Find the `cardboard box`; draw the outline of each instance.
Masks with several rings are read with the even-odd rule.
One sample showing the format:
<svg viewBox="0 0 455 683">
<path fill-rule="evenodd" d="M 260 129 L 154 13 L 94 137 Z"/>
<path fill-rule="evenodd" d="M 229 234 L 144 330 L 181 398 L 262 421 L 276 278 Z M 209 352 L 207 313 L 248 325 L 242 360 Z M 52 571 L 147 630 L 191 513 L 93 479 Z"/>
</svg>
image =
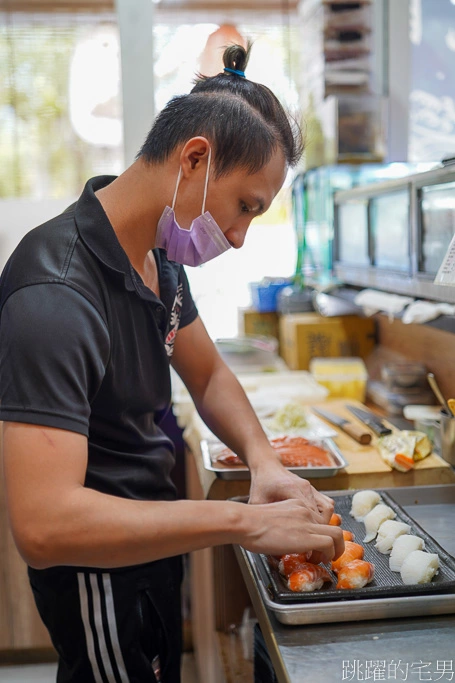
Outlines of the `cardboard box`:
<svg viewBox="0 0 455 683">
<path fill-rule="evenodd" d="M 279 340 L 279 331 L 278 314 L 275 312 L 259 312 L 253 309 L 239 309 L 239 334 L 272 336 Z"/>
<path fill-rule="evenodd" d="M 376 343 L 375 324 L 374 319 L 355 316 L 323 317 L 316 313 L 280 315 L 279 328 L 280 354 L 291 369 L 296 370 L 308 370 L 311 359 L 318 357 L 342 357 L 357 356 L 365 359 L 372 351 Z"/>
</svg>

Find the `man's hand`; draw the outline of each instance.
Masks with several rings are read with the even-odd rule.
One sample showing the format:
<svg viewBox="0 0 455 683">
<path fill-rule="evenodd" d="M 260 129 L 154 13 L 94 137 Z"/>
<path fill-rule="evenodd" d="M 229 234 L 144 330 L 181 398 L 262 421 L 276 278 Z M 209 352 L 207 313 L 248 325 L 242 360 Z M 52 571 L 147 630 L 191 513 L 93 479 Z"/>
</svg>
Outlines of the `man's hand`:
<svg viewBox="0 0 455 683">
<path fill-rule="evenodd" d="M 249 504 L 258 504 L 273 503 L 292 499 L 301 501 L 311 514 L 312 521 L 317 524 L 328 525 L 334 509 L 334 501 L 324 494 L 319 492 L 306 480 L 299 477 L 288 470 L 279 463 L 272 460 L 254 472 L 252 472 L 252 480 L 249 500 Z M 311 557 L 311 561 L 316 563 L 322 561 L 321 553 L 314 551 Z M 321 535 L 327 530 L 321 530 Z"/>
<path fill-rule="evenodd" d="M 252 479 L 249 503 L 254 504 L 261 504 L 275 502 L 290 499 L 300 499 L 315 514 L 315 520 L 323 524 L 328 524 L 334 509 L 334 501 L 326 495 L 319 492 L 307 481 L 289 471 L 278 462 L 272 462 L 265 465 L 252 473 Z"/>
<path fill-rule="evenodd" d="M 314 563 L 325 562 L 338 558 L 344 552 L 344 543 L 341 528 L 315 522 L 315 515 L 303 502 L 301 498 L 288 500 L 262 505 L 244 505 L 245 511 L 243 525 L 243 532 L 240 537 L 234 541 L 251 551 L 275 555 L 281 555 L 289 553 L 303 553 L 311 551 L 312 554 L 309 561 Z"/>
</svg>

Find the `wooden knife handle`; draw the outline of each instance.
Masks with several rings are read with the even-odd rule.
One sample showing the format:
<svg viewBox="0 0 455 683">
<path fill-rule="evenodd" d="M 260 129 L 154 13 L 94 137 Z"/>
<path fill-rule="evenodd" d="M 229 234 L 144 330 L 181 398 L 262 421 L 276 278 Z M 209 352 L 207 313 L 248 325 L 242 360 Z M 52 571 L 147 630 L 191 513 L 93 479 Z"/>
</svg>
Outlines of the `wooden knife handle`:
<svg viewBox="0 0 455 683">
<path fill-rule="evenodd" d="M 363 428 L 353 423 L 346 423 L 342 425 L 342 429 L 354 439 L 363 445 L 368 445 L 371 441 L 372 437 L 370 433 Z"/>
</svg>

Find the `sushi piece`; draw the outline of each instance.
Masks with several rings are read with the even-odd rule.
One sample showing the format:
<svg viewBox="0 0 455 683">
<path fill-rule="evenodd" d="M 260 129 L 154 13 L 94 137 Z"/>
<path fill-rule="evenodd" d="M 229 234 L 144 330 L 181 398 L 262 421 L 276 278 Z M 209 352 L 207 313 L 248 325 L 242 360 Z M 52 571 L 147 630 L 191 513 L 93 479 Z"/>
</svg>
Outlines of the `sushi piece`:
<svg viewBox="0 0 455 683">
<path fill-rule="evenodd" d="M 299 569 L 291 574 L 288 579 L 288 588 L 295 592 L 311 592 L 320 589 L 326 581 L 331 583 L 332 579 L 326 568 L 319 564 L 317 565 L 309 563 L 307 563 Z"/>
<path fill-rule="evenodd" d="M 342 521 L 342 520 L 341 516 L 337 513 L 333 513 L 329 522 L 329 525 L 338 526 L 340 526 Z"/>
<path fill-rule="evenodd" d="M 337 574 L 341 568 L 354 560 L 359 560 L 363 559 L 364 553 L 364 549 L 360 544 L 354 543 L 350 541 L 345 541 L 345 550 L 341 556 L 335 560 L 331 561 L 331 569 Z"/>
<path fill-rule="evenodd" d="M 346 530 L 343 529 L 342 531 L 343 535 L 343 540 L 346 541 L 354 541 L 354 537 L 355 539 L 353 532 Z"/>
<path fill-rule="evenodd" d="M 421 550 L 414 550 L 404 560 L 401 567 L 401 577 L 405 585 L 422 584 L 430 582 L 439 569 L 439 558 L 437 554 L 428 553 Z"/>
<path fill-rule="evenodd" d="M 408 534 L 410 530 L 410 526 L 405 523 L 393 520 L 386 520 L 379 528 L 376 539 L 375 548 L 380 552 L 387 555 L 391 550 L 396 539 L 401 535 Z"/>
<path fill-rule="evenodd" d="M 363 560 L 357 559 L 341 568 L 338 573 L 338 582 L 336 586 L 337 589 L 350 589 L 361 588 L 368 584 L 374 577 L 374 573 L 375 569 L 373 564 Z"/>
<path fill-rule="evenodd" d="M 363 521 L 365 525 L 366 533 L 364 540 L 364 542 L 370 542 L 375 538 L 379 528 L 382 523 L 389 519 L 395 518 L 396 514 L 390 507 L 384 504 L 380 503 L 373 508 L 365 517 Z"/>
<path fill-rule="evenodd" d="M 278 569 L 281 574 L 287 578 L 294 572 L 301 568 L 303 565 L 307 564 L 309 559 L 311 555 L 311 551 L 305 553 L 298 553 L 283 555 L 280 559 L 278 566 Z"/>
<path fill-rule="evenodd" d="M 350 513 L 357 521 L 362 521 L 365 516 L 380 502 L 381 498 L 379 494 L 375 491 L 369 490 L 364 490 L 358 492 L 353 495 Z"/>
<path fill-rule="evenodd" d="M 423 539 L 417 536 L 407 534 L 398 537 L 394 542 L 389 560 L 389 566 L 392 571 L 400 571 L 404 560 L 410 553 L 416 550 L 423 550 L 425 546 Z"/>
</svg>

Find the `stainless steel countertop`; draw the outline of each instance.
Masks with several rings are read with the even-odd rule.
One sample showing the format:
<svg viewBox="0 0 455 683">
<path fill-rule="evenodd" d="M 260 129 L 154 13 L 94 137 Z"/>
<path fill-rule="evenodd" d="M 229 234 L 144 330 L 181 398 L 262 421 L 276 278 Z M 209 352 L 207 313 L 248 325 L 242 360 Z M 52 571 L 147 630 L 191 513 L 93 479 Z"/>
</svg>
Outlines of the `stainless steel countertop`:
<svg viewBox="0 0 455 683">
<path fill-rule="evenodd" d="M 336 683 L 340 681 L 381 680 L 410 681 L 455 681 L 455 615 L 434 616 L 299 626 L 284 626 L 264 605 L 251 572 L 238 553 L 240 564 L 278 679 L 279 683 Z M 387 489 L 396 501 L 442 546 L 455 557 L 455 485 L 441 485 Z M 377 661 L 376 672 L 369 662 Z"/>
</svg>

